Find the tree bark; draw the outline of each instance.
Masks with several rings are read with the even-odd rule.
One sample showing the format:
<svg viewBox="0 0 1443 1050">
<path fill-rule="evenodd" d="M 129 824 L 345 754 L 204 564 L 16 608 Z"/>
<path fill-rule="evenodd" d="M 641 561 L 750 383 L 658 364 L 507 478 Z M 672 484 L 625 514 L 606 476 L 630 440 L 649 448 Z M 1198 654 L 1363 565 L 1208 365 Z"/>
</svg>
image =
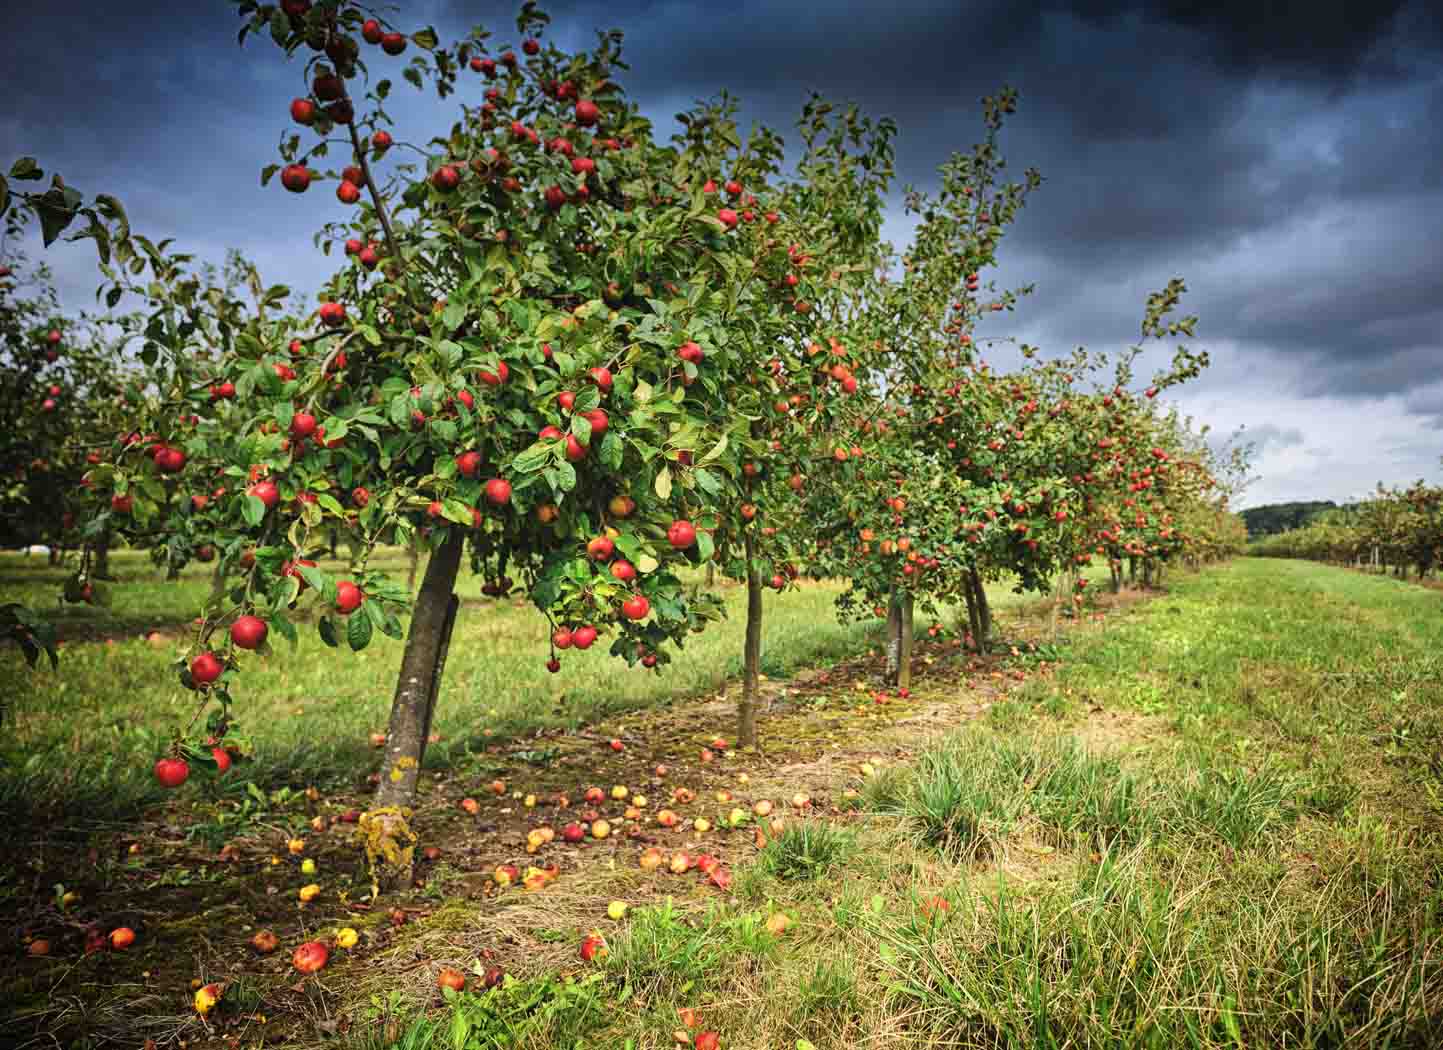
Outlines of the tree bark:
<svg viewBox="0 0 1443 1050">
<path fill-rule="evenodd" d="M 914 627 L 913 622 L 913 596 L 910 591 L 904 591 L 900 595 L 899 608 L 900 612 L 899 623 L 899 647 L 897 685 L 899 690 L 910 689 L 910 682 Z"/>
<path fill-rule="evenodd" d="M 416 538 L 413 536 L 408 547 L 408 593 L 415 596 L 416 590 L 416 579 L 419 563 L 419 553 Z"/>
<path fill-rule="evenodd" d="M 453 591 L 464 545 L 461 529 L 452 526 L 444 543 L 432 554 L 416 599 L 392 707 L 380 783 L 374 801 L 374 808 L 408 806 L 414 797 L 458 603 Z"/>
<path fill-rule="evenodd" d="M 93 553 L 93 567 L 92 576 L 97 579 L 109 581 L 114 579 L 111 573 L 109 560 L 111 535 L 108 527 L 101 534 L 97 540 Z"/>
<path fill-rule="evenodd" d="M 738 746 L 743 748 L 755 746 L 757 738 L 756 728 L 758 684 L 761 654 L 762 598 L 762 582 L 755 563 L 755 546 L 750 530 L 744 530 L 743 534 L 747 571 L 747 618 L 745 630 L 743 688 L 739 706 L 737 737 Z"/>
<path fill-rule="evenodd" d="M 888 597 L 885 642 L 885 668 L 884 679 L 887 684 L 897 685 L 900 665 L 901 649 L 902 619 L 901 607 L 898 594 L 894 587 Z"/>
<path fill-rule="evenodd" d="M 981 623 L 975 595 L 969 577 L 964 582 L 962 589 L 968 620 L 972 644 L 975 649 L 980 652 Z"/>
<path fill-rule="evenodd" d="M 969 571 L 969 580 L 973 596 L 977 606 L 979 632 L 976 637 L 978 653 L 986 653 L 991 627 L 991 612 L 988 603 L 984 583 L 978 571 L 974 565 Z"/>
</svg>

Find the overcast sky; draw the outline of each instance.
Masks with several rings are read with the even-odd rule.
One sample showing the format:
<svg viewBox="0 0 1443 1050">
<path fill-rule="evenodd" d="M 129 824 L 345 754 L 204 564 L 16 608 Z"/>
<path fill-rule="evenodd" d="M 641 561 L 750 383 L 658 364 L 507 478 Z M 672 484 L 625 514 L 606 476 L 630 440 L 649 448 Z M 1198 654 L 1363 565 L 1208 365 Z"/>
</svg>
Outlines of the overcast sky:
<svg viewBox="0 0 1443 1050">
<path fill-rule="evenodd" d="M 1074 347 L 1117 351 L 1136 341 L 1146 294 L 1181 276 L 1213 367 L 1178 395 L 1182 408 L 1224 435 L 1243 425 L 1258 445 L 1257 480 L 1242 503 L 1361 496 L 1376 484 L 1440 478 L 1443 420 L 1443 4 L 1414 0 L 1190 2 L 923 0 L 701 3 L 694 2 L 546 3 L 558 45 L 587 46 L 598 29 L 624 29 L 630 72 L 620 79 L 665 136 L 678 109 L 725 88 L 742 97 L 745 115 L 788 132 L 809 89 L 898 121 L 899 183 L 933 186 L 938 162 L 982 136 L 979 98 L 1011 84 L 1021 96 L 1001 141 L 1012 174 L 1036 166 L 1045 178 L 1003 243 L 997 280 L 1037 286 L 1016 312 L 989 316 L 982 334 L 1013 337 L 1061 355 Z M 326 184 L 301 197 L 258 185 L 301 86 L 299 61 L 288 66 L 268 41 L 237 48 L 234 6 L 221 0 L 159 5 L 128 0 L 9 0 L 0 48 L 0 164 L 27 153 L 84 191 L 119 195 L 137 229 L 219 262 L 235 246 L 258 263 L 265 278 L 311 292 L 328 265 L 311 244 L 314 230 L 346 213 Z M 433 23 L 445 39 L 477 21 L 512 40 L 514 6 L 450 0 L 402 3 L 394 21 L 407 30 Z M 47 251 L 68 307 L 90 307 L 97 276 L 90 248 L 70 244 Z M 455 108 L 405 89 L 392 96 L 403 137 L 422 141 L 450 124 Z M 897 202 L 887 229 L 902 245 L 908 229 Z"/>
</svg>

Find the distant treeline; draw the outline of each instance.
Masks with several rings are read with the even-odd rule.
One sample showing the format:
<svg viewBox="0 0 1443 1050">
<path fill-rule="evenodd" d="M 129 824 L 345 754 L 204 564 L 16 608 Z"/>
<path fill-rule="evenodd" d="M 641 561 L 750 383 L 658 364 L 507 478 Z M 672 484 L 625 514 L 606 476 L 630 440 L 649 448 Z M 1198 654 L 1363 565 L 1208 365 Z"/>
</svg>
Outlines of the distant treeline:
<svg viewBox="0 0 1443 1050">
<path fill-rule="evenodd" d="M 1240 511 L 1239 514 L 1245 522 L 1250 538 L 1272 535 L 1299 528 L 1326 511 L 1337 509 L 1337 504 L 1331 501 L 1297 501 L 1266 505 Z"/>
</svg>

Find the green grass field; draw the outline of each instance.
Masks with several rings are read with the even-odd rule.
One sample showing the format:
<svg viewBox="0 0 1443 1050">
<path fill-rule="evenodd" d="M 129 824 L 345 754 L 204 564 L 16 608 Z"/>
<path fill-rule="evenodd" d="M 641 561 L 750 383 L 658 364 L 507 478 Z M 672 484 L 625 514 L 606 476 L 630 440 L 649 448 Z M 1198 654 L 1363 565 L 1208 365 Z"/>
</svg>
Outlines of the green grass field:
<svg viewBox="0 0 1443 1050">
<path fill-rule="evenodd" d="M 5 729 L 0 734 L 0 807 L 25 810 L 53 806 L 97 820 L 122 816 L 161 797 L 149 769 L 175 729 L 191 717 L 195 695 L 180 687 L 171 664 L 184 648 L 191 619 L 198 613 L 210 587 L 205 566 L 193 566 L 171 583 L 140 554 L 120 553 L 112 560 L 119 579 L 109 609 L 57 602 L 65 568 L 47 569 L 42 558 L 0 554 L 0 602 L 21 601 L 50 615 L 66 639 L 60 671 L 29 674 L 16 650 L 0 651 L 0 680 L 14 685 Z M 481 599 L 477 582 L 462 574 L 463 607 L 451 646 L 434 728 L 444 740 L 428 751 L 427 766 L 442 769 L 468 750 L 555 726 L 571 728 L 631 710 L 714 691 L 740 673 L 745 590 L 719 582 L 728 604 L 728 620 L 690 641 L 684 653 L 659 675 L 628 667 L 598 645 L 588 652 L 566 652 L 561 674 L 547 674 L 547 623 L 528 601 Z M 239 729 L 256 747 L 246 775 L 263 786 L 340 782 L 368 763 L 368 733 L 385 728 L 403 644 L 380 636 L 360 654 L 326 648 L 312 627 L 295 650 L 278 641 L 270 659 L 248 658 L 236 694 Z M 832 611 L 838 585 L 809 584 L 766 600 L 762 673 L 775 676 L 864 649 L 876 635 L 877 623 L 839 625 Z M 404 579 L 405 554 L 388 550 L 374 563 Z M 1001 609 L 1023 600 L 998 586 L 991 595 Z M 158 647 L 144 640 L 155 629 L 167 637 Z M 342 572 L 344 565 L 322 562 L 322 568 Z"/>
<path fill-rule="evenodd" d="M 763 722 L 769 753 L 697 766 L 694 742 L 716 723 L 716 686 L 737 668 L 741 622 L 736 615 L 664 680 L 641 676 L 597 657 L 556 679 L 541 670 L 542 627 L 530 611 L 493 605 L 464 608 L 439 712 L 449 743 L 426 799 L 425 837 L 443 851 L 405 902 L 420 916 L 400 929 L 323 899 L 320 912 L 284 904 L 304 878 L 278 860 L 285 834 L 258 825 L 240 839 L 240 866 L 207 874 L 202 852 L 165 830 L 185 809 L 172 805 L 140 839 L 146 853 L 87 892 L 126 901 L 127 885 L 165 886 L 179 864 L 216 884 L 157 892 L 132 966 L 174 964 L 136 1028 L 134 991 L 105 960 L 22 967 L 9 979 L 39 1019 L 61 989 L 91 1003 L 94 1031 L 217 1041 L 185 1009 L 190 973 L 223 974 L 231 987 L 226 1031 L 243 1046 L 342 1046 L 348 1050 L 675 1046 L 673 1033 L 714 1029 L 731 1048 L 956 1047 L 1435 1047 L 1443 1044 L 1443 594 L 1408 583 L 1300 562 L 1243 558 L 1199 573 L 1172 573 L 1163 592 L 1114 604 L 1052 645 L 1037 611 L 1013 604 L 1002 623 L 1018 648 L 983 664 L 936 645 L 921 648 L 915 698 L 873 708 L 875 663 L 838 661 L 869 646 L 867 631 L 835 627 L 825 585 L 769 601 L 769 674 L 826 666 L 827 674 L 796 677 L 797 695 Z M 145 800 L 150 755 L 187 701 L 165 670 L 170 654 L 132 639 L 67 645 L 62 671 L 27 677 L 4 735 L 12 806 L 21 791 L 104 817 Z M 514 829 L 543 819 L 489 800 L 478 822 L 456 818 L 459 796 L 480 793 L 495 774 L 518 792 L 617 781 L 663 796 L 672 783 L 691 783 L 701 796 L 682 816 L 717 814 L 710 791 L 776 800 L 786 825 L 759 849 L 751 831 L 647 831 L 667 848 L 716 851 L 735 876 L 727 893 L 688 877 L 638 871 L 639 842 L 547 852 L 563 864 L 561 882 L 534 895 L 489 886 L 493 865 L 518 854 Z M 331 778 L 357 789 L 357 771 L 371 766 L 363 736 L 384 717 L 400 645 L 379 646 L 356 660 L 308 640 L 245 681 L 260 758 L 246 773 L 296 785 Z M 484 770 L 456 761 L 468 743 L 595 719 L 627 723 L 675 751 L 628 758 L 581 740 L 546 769 L 497 755 Z M 354 924 L 363 939 L 302 993 L 283 959 L 257 960 L 243 948 L 253 924 L 272 924 L 286 944 Z M 434 976 L 443 963 L 477 975 L 496 962 L 510 975 L 500 989 L 441 999 Z M 180 621 L 204 585 L 199 576 L 179 586 L 131 583 L 158 618 Z M 0 895 L 34 929 L 57 921 L 17 883 Z M 0 597 L 37 593 L 36 573 L 4 561 Z M 232 898 L 251 902 L 206 934 L 189 925 Z M 583 965 L 576 951 L 589 928 L 605 933 L 608 955 Z M 345 847 L 315 835 L 324 885 Z M 805 817 L 785 805 L 800 787 L 818 803 Z M 675 770 L 668 780 L 643 780 L 663 756 Z M 605 915 L 613 898 L 632 906 L 623 921 Z M 117 839 L 102 829 L 89 837 L 104 850 Z"/>
</svg>

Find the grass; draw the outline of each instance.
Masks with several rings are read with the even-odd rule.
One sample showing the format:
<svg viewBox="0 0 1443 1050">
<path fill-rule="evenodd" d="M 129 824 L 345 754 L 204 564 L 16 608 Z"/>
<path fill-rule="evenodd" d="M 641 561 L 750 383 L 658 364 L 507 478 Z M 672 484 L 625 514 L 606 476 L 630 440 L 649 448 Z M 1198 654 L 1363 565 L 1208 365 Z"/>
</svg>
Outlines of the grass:
<svg viewBox="0 0 1443 1050">
<path fill-rule="evenodd" d="M 736 793 L 782 797 L 803 786 L 817 805 L 753 850 L 751 829 L 698 839 L 692 848 L 717 849 L 737 871 L 733 895 L 677 875 L 642 876 L 631 862 L 640 844 L 564 878 L 564 891 L 445 903 L 430 922 L 366 960 L 365 994 L 387 978 L 399 989 L 370 1004 L 344 995 L 330 1010 L 358 1022 L 338 1045 L 353 1047 L 666 1047 L 695 1011 L 695 1028 L 719 1030 L 723 1047 L 1071 1048 L 1426 1048 L 1443 1044 L 1443 596 L 1429 589 L 1311 564 L 1245 559 L 1198 574 L 1170 573 L 1168 589 L 1051 648 L 970 678 L 923 675 L 910 722 L 842 721 L 842 703 L 799 707 L 786 724 L 806 739 L 782 764 L 742 758 L 711 770 Z M 439 1001 L 428 967 L 496 950 L 514 974 L 508 989 Z M 823 587 L 777 601 L 774 621 L 820 632 Z M 601 924 L 610 948 L 601 966 L 580 966 L 575 948 L 583 931 Z M 621 922 L 601 918 L 612 897 L 632 904 Z M 662 704 L 676 694 L 628 695 L 627 704 Z M 562 717 L 533 703 L 535 719 Z M 280 821 L 289 802 L 267 801 Z M 745 769 L 756 792 L 737 787 Z"/>
<path fill-rule="evenodd" d="M 0 601 L 23 601 L 53 616 L 67 642 L 60 672 L 30 675 L 16 650 L 0 650 L 0 681 L 25 683 L 25 693 L 14 697 L 0 741 L 0 811 L 32 813 L 50 805 L 95 819 L 121 819 L 162 798 L 149 769 L 175 729 L 193 714 L 193 695 L 179 686 L 173 666 L 210 585 L 205 566 L 192 567 L 170 583 L 138 553 L 114 554 L 113 570 L 124 581 L 113 586 L 110 609 L 56 604 L 60 582 L 68 571 L 14 554 L 0 554 Z M 426 753 L 428 768 L 449 768 L 486 745 L 556 727 L 570 729 L 681 698 L 715 692 L 739 675 L 746 599 L 742 588 L 721 584 L 729 619 L 693 639 L 662 675 L 628 668 L 598 645 L 588 652 L 567 652 L 560 675 L 545 672 L 548 631 L 545 621 L 527 601 L 481 601 L 469 579 L 459 587 L 467 601 L 457 622 L 433 727 L 444 739 Z M 246 658 L 244 677 L 235 689 L 239 732 L 255 744 L 246 777 L 268 790 L 284 785 L 335 784 L 369 766 L 368 734 L 385 726 L 403 645 L 380 637 L 360 654 L 328 649 L 306 628 L 294 652 L 280 642 L 271 658 Z M 762 672 L 774 678 L 858 652 L 874 640 L 877 624 L 838 625 L 832 607 L 838 585 L 810 584 L 766 600 Z M 405 556 L 388 550 L 377 563 L 404 577 Z M 1017 605 L 1018 597 L 1000 587 L 995 597 L 1000 606 Z M 156 647 L 144 639 L 154 629 L 166 636 Z"/>
<path fill-rule="evenodd" d="M 1171 578 L 1169 593 L 1131 611 L 1122 623 L 1076 641 L 1060 671 L 1015 691 L 1004 716 L 983 719 L 931 742 L 908 763 L 884 767 L 863 783 L 857 848 L 841 851 L 825 876 L 826 896 L 777 876 L 775 858 L 795 851 L 772 843 L 757 856 L 768 907 L 796 909 L 799 921 L 756 975 L 714 980 L 684 1002 L 725 1021 L 722 1045 L 968 1047 L 1431 1047 L 1443 1040 L 1443 818 L 1438 782 L 1443 680 L 1432 672 L 1443 649 L 1443 613 L 1433 592 L 1316 566 L 1241 561 L 1203 575 Z M 622 1023 L 611 1030 L 620 1038 L 642 1031 Z"/>
</svg>

